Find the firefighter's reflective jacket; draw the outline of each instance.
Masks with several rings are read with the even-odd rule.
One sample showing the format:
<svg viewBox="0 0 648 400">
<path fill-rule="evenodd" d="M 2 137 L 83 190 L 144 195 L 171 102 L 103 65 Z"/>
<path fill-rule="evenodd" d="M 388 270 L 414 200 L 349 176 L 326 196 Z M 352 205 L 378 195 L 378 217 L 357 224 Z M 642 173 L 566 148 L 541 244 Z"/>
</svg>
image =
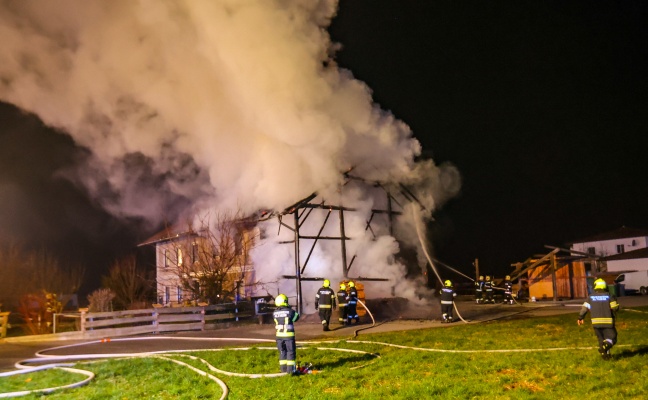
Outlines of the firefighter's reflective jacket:
<svg viewBox="0 0 648 400">
<path fill-rule="evenodd" d="M 340 308 L 342 308 L 346 307 L 347 303 L 347 294 L 346 290 L 344 290 L 340 289 L 337 293 L 337 303 Z"/>
<path fill-rule="evenodd" d="M 441 298 L 441 304 L 444 304 L 449 305 L 453 304 L 453 300 L 456 295 L 455 291 L 452 288 L 448 287 L 443 287 L 440 292 Z"/>
<path fill-rule="evenodd" d="M 347 298 L 347 304 L 351 306 L 355 306 L 357 304 L 358 298 L 358 293 L 356 288 L 352 286 L 349 290 Z"/>
<path fill-rule="evenodd" d="M 589 295 L 588 300 L 583 305 L 579 315 L 579 319 L 583 319 L 589 310 L 591 313 L 591 317 L 593 328 L 610 328 L 614 327 L 615 314 L 619 307 L 616 297 L 603 290 L 596 290 L 593 294 Z"/>
<path fill-rule="evenodd" d="M 315 297 L 316 306 L 320 309 L 335 308 L 335 298 L 336 294 L 335 294 L 334 290 L 329 287 L 321 287 L 317 292 Z"/>
<path fill-rule="evenodd" d="M 282 306 L 275 309 L 273 313 L 274 323 L 275 321 L 276 337 L 279 338 L 295 337 L 294 322 L 299 321 L 299 313 L 288 306 Z"/>
</svg>

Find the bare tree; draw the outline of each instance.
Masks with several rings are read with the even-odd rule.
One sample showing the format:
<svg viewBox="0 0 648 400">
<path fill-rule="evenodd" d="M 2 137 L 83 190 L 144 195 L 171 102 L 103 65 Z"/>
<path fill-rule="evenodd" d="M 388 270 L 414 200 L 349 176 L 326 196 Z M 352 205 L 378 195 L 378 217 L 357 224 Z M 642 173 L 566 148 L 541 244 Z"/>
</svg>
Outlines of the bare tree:
<svg viewBox="0 0 648 400">
<path fill-rule="evenodd" d="M 135 255 L 130 255 L 114 261 L 109 270 L 108 276 L 102 276 L 102 285 L 106 288 L 110 289 L 114 294 L 114 303 L 116 309 L 125 309 L 144 308 L 148 300 L 152 297 L 153 289 L 153 280 L 148 277 L 145 269 L 139 266 Z"/>
<path fill-rule="evenodd" d="M 56 257 L 44 250 L 28 250 L 14 243 L 0 247 L 0 270 L 4 271 L 0 282 L 0 292 L 4 298 L 12 302 L 16 302 L 27 294 L 38 294 L 44 291 L 59 294 L 71 294 L 77 292 L 83 279 L 84 269 L 77 265 L 63 265 Z"/>
<path fill-rule="evenodd" d="M 197 229 L 190 223 L 185 234 L 180 238 L 171 242 L 173 257 L 168 257 L 167 262 L 171 263 L 174 271 L 174 279 L 178 281 L 182 290 L 190 295 L 190 300 L 217 303 L 229 302 L 235 300 L 245 285 L 249 283 L 250 275 L 252 268 L 249 258 L 249 252 L 254 244 L 257 235 L 254 220 L 242 218 L 239 213 L 217 213 L 212 219 L 209 214 L 199 220 Z"/>
</svg>

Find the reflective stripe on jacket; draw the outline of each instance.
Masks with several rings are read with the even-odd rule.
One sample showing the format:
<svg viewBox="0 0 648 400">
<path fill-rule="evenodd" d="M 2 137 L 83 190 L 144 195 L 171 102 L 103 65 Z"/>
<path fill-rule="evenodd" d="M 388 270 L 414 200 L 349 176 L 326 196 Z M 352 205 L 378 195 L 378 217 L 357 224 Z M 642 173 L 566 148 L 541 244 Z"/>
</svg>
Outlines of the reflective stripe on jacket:
<svg viewBox="0 0 648 400">
<path fill-rule="evenodd" d="M 282 306 L 277 308 L 273 313 L 273 317 L 275 324 L 276 333 L 276 337 L 280 338 L 295 337 L 294 324 L 299 318 L 299 313 L 289 307 Z"/>
<path fill-rule="evenodd" d="M 583 304 L 578 318 L 581 319 L 586 315 L 588 311 L 591 312 L 591 318 L 593 327 L 598 328 L 610 328 L 614 327 L 615 321 L 615 313 L 618 309 L 619 305 L 615 297 L 611 295 L 607 292 L 602 290 L 598 290 L 589 296 L 587 301 Z"/>
<path fill-rule="evenodd" d="M 331 288 L 327 287 L 322 287 L 316 292 L 315 300 L 318 305 L 318 307 L 324 309 L 329 308 L 333 308 L 335 305 L 335 292 Z"/>
<path fill-rule="evenodd" d="M 345 307 L 347 304 L 347 294 L 345 290 L 339 290 L 337 293 L 337 302 L 340 307 Z"/>
<path fill-rule="evenodd" d="M 452 288 L 451 288 L 446 287 L 442 288 L 440 292 L 441 296 L 441 304 L 453 304 L 453 300 L 456 295 L 456 294 Z"/>
</svg>

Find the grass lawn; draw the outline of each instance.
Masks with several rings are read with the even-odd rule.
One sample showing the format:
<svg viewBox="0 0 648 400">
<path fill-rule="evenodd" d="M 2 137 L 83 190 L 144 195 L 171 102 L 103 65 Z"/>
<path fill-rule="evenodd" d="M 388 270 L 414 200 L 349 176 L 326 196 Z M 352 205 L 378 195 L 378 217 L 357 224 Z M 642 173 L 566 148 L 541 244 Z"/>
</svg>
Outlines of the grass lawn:
<svg viewBox="0 0 648 400">
<path fill-rule="evenodd" d="M 313 363 L 320 372 L 316 374 L 255 379 L 225 375 L 208 369 L 207 363 L 220 370 L 248 374 L 270 374 L 278 372 L 277 351 L 257 346 L 247 350 L 198 351 L 185 353 L 198 359 L 175 353 L 168 354 L 168 359 L 144 358 L 78 363 L 74 366 L 97 374 L 87 386 L 48 394 L 47 399 L 219 399 L 224 391 L 215 381 L 169 359 L 183 362 L 221 379 L 229 389 L 228 399 L 419 399 L 433 398 L 454 399 L 643 399 L 648 398 L 648 306 L 639 311 L 621 310 L 618 317 L 619 344 L 613 350 L 613 360 L 603 361 L 596 350 L 597 342 L 590 324 L 579 328 L 574 314 L 473 324 L 457 323 L 450 327 L 379 334 L 361 334 L 357 339 L 331 343 L 306 344 L 298 350 L 298 362 Z M 0 378 L 0 393 L 56 386 L 83 380 L 82 376 L 58 370 L 48 370 L 24 375 Z M 363 352 L 345 352 L 338 349 L 358 350 Z M 40 398 L 37 394 L 22 398 Z"/>
</svg>

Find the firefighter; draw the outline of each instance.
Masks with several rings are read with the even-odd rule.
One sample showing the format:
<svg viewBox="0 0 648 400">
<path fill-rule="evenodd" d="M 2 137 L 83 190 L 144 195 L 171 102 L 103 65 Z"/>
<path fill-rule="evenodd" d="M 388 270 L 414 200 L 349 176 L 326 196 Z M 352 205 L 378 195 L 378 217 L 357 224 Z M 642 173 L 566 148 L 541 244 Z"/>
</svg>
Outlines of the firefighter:
<svg viewBox="0 0 648 400">
<path fill-rule="evenodd" d="M 514 304 L 514 301 L 512 295 L 512 288 L 513 286 L 510 275 L 507 275 L 503 283 L 504 291 L 504 299 L 503 303 L 510 304 Z"/>
<path fill-rule="evenodd" d="M 480 275 L 477 281 L 475 281 L 475 300 L 477 304 L 479 304 L 483 302 L 483 297 L 484 277 Z"/>
<path fill-rule="evenodd" d="M 441 305 L 442 319 L 442 323 L 449 323 L 453 322 L 453 314 L 454 298 L 456 297 L 456 293 L 453 288 L 452 282 L 450 280 L 446 280 L 443 287 L 440 292 L 441 296 Z"/>
<path fill-rule="evenodd" d="M 360 322 L 359 317 L 357 313 L 357 307 L 358 295 L 357 290 L 353 281 L 348 281 L 349 289 L 347 299 L 347 323 L 350 325 L 354 319 L 356 324 Z"/>
<path fill-rule="evenodd" d="M 346 284 L 342 283 L 338 292 L 337 293 L 338 318 L 338 320 L 341 325 L 345 325 L 347 321 L 347 297 Z"/>
<path fill-rule="evenodd" d="M 484 294 L 485 296 L 484 303 L 493 303 L 494 305 L 494 292 L 493 283 L 490 276 L 486 276 L 485 281 L 483 287 Z"/>
<path fill-rule="evenodd" d="M 583 320 L 588 311 L 591 312 L 591 319 L 593 328 L 598 340 L 599 346 L 598 352 L 602 355 L 603 359 L 607 360 L 611 358 L 610 350 L 617 343 L 617 332 L 615 326 L 616 313 L 619 307 L 616 297 L 608 293 L 606 281 L 599 278 L 594 283 L 594 291 L 583 305 L 578 318 L 578 326 L 585 324 Z"/>
<path fill-rule="evenodd" d="M 291 308 L 288 304 L 287 297 L 283 294 L 279 294 L 275 299 L 276 308 L 273 313 L 273 318 L 275 323 L 277 347 L 279 351 L 279 357 L 280 371 L 291 374 L 296 372 L 296 347 L 294 323 L 299 320 L 299 313 Z"/>
<path fill-rule="evenodd" d="M 332 310 L 336 310 L 336 294 L 333 289 L 330 288 L 330 280 L 325 279 L 321 288 L 317 292 L 315 298 L 315 309 L 319 311 L 319 315 L 322 323 L 323 331 L 330 331 L 329 326 Z"/>
</svg>

